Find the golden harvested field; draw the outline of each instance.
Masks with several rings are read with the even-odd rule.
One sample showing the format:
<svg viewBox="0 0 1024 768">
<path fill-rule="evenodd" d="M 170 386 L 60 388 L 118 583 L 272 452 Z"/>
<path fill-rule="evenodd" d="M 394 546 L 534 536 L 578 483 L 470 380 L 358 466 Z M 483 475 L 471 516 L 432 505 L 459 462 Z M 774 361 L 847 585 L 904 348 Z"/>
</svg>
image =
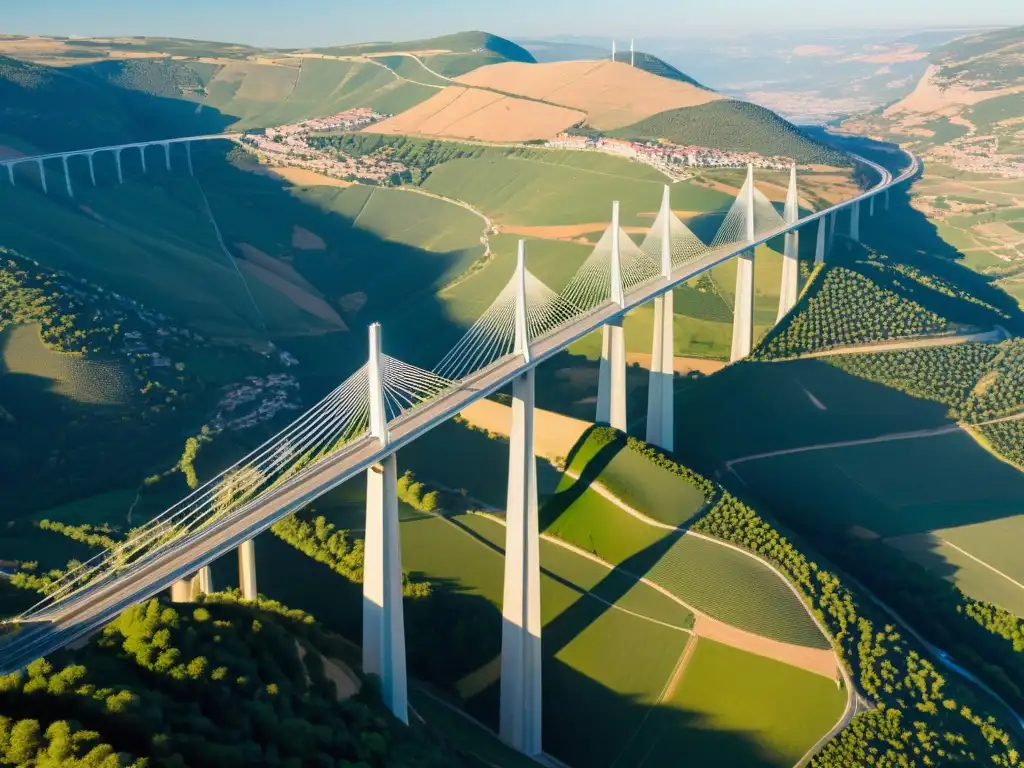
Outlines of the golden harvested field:
<svg viewBox="0 0 1024 768">
<path fill-rule="evenodd" d="M 610 129 L 630 125 L 657 113 L 683 107 L 695 106 L 724 98 L 720 95 L 685 83 L 660 77 L 622 63 L 585 61 L 536 64 L 508 62 L 483 67 L 460 77 L 456 80 L 467 85 L 488 88 L 562 105 L 583 111 L 588 115 L 588 123 L 598 129 Z"/>
<path fill-rule="evenodd" d="M 281 260 L 273 258 L 264 252 L 248 243 L 234 243 L 235 247 L 241 252 L 245 259 L 279 276 L 315 296 L 322 297 L 318 290 L 309 283 L 289 264 Z"/>
<path fill-rule="evenodd" d="M 424 102 L 392 118 L 374 125 L 371 132 L 386 134 L 408 134 L 503 142 L 549 139 L 587 116 L 583 113 L 562 107 L 503 96 L 489 91 L 451 86 Z"/>
<path fill-rule="evenodd" d="M 268 166 L 266 175 L 275 175 L 297 186 L 320 186 L 343 187 L 351 186 L 352 182 L 347 181 L 316 172 L 312 170 L 291 166 Z M 249 167 L 243 169 L 259 173 L 258 169 L 264 166 L 260 166 L 256 169 Z"/>
</svg>

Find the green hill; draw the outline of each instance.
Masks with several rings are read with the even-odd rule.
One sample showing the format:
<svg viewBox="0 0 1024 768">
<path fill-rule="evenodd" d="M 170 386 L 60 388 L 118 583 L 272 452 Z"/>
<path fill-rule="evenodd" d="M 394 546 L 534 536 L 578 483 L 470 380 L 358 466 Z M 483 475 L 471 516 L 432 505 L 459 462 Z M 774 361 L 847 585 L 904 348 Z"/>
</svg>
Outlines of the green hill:
<svg viewBox="0 0 1024 768">
<path fill-rule="evenodd" d="M 490 53 L 505 60 L 535 63 L 535 59 L 526 49 L 509 40 L 481 31 L 469 31 L 432 38 L 408 41 L 386 42 L 376 42 L 311 49 L 315 52 L 336 55 L 363 55 L 393 52 L 445 51 L 455 54 Z"/>
<path fill-rule="evenodd" d="M 635 67 L 655 75 L 691 84 L 703 88 L 702 84 L 697 81 L 657 56 L 639 51 L 635 52 L 632 57 L 629 51 L 618 51 L 614 59 L 621 63 L 628 63 L 632 62 Z"/>
<path fill-rule="evenodd" d="M 75 137 L 75 146 L 97 146 L 130 140 L 138 132 L 138 126 L 112 90 L 81 77 L 74 68 L 61 69 L 39 65 L 0 55 L 0 144 L 13 138 L 24 142 L 26 150 L 38 149 L 44 151 L 69 146 L 70 137 Z"/>
<path fill-rule="evenodd" d="M 735 100 L 722 100 L 701 105 L 662 112 L 632 125 L 609 132 L 613 136 L 630 139 L 655 140 L 662 138 L 677 144 L 702 146 L 744 152 L 756 152 L 764 156 L 779 156 L 788 157 L 802 163 L 822 163 L 844 167 L 850 163 L 841 152 L 814 141 L 796 127 L 770 110 L 754 104 Z"/>
<path fill-rule="evenodd" d="M 966 85 L 975 90 L 991 90 L 1019 85 L 1024 79 L 1024 62 L 1021 57 L 1021 51 L 1024 44 L 1024 25 L 1011 28 L 988 32 L 957 39 L 933 51 L 931 62 L 940 68 L 933 78 L 942 86 Z"/>
</svg>

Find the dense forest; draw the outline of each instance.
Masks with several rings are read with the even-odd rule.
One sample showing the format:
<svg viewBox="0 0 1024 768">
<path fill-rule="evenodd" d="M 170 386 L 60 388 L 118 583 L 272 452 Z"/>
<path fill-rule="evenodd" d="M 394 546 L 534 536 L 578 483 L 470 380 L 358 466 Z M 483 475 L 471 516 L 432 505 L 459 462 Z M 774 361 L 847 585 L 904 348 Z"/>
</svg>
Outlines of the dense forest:
<svg viewBox="0 0 1024 768">
<path fill-rule="evenodd" d="M 339 654 L 338 640 L 330 637 L 310 617 L 264 600 L 258 608 L 231 595 L 218 595 L 199 605 L 170 607 L 154 599 L 128 609 L 81 650 L 64 652 L 32 663 L 25 671 L 0 678 L 0 763 L 22 766 L 136 767 L 311 766 L 361 768 L 390 766 L 445 767 L 471 764 L 421 730 L 402 727 L 377 703 L 372 685 L 363 685 L 363 693 L 340 702 L 334 682 L 324 673 L 324 657 Z"/>
</svg>

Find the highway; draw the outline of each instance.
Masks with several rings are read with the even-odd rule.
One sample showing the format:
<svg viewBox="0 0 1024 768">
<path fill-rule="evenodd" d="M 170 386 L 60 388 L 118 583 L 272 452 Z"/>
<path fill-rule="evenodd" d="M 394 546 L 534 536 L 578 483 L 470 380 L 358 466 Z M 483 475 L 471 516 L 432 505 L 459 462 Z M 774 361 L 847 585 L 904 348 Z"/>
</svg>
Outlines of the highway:
<svg viewBox="0 0 1024 768">
<path fill-rule="evenodd" d="M 288 515 L 297 512 L 328 491 L 349 480 L 446 421 L 476 401 L 504 388 L 524 372 L 555 356 L 577 340 L 593 332 L 613 318 L 621 316 L 747 250 L 913 178 L 919 167 L 917 158 L 897 177 L 865 158 L 857 159 L 879 172 L 882 182 L 860 195 L 760 236 L 756 241 L 728 244 L 674 270 L 670 278 L 657 277 L 627 293 L 623 307 L 609 303 L 576 317 L 530 344 L 531 362 L 511 354 L 465 378 L 444 393 L 399 416 L 390 423 L 391 442 L 385 450 L 368 434 L 354 441 L 225 516 L 129 566 L 120 574 L 103 577 L 41 612 L 0 646 L 0 673 L 8 673 L 95 631 L 127 608 L 153 596 L 228 553 Z"/>
</svg>

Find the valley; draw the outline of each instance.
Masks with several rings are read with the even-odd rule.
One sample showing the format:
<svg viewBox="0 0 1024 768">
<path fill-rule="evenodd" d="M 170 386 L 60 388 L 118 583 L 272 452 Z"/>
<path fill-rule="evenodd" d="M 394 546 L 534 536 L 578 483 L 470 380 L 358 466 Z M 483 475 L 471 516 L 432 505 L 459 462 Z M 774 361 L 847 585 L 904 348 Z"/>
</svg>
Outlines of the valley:
<svg viewBox="0 0 1024 768">
<path fill-rule="evenodd" d="M 511 747 L 501 713 L 510 598 L 507 564 L 520 554 L 513 489 L 520 386 L 482 398 L 357 478 L 311 497 L 252 541 L 252 577 L 241 550 L 178 580 L 170 594 L 137 604 L 95 635 L 3 678 L 0 736 L 20 728 L 42 752 L 72 735 L 112 766 L 232 764 L 486 766 L 550 764 L 620 768 L 686 761 L 695 765 L 852 766 L 869 751 L 878 764 L 1013 763 L 1022 738 L 1024 577 L 1016 553 L 1024 498 L 1023 295 L 1017 288 L 1017 75 L 990 65 L 1017 50 L 1019 36 L 992 33 L 937 49 L 919 87 L 887 110 L 849 119 L 837 134 L 801 130 L 766 108 L 718 93 L 655 57 L 537 62 L 530 47 L 474 31 L 408 42 L 279 49 L 165 38 L 0 37 L 0 158 L 226 131 L 229 139 L 169 145 L 166 165 L 136 151 L 68 165 L 24 163 L 0 178 L 0 465 L 5 500 L 0 550 L 0 608 L 14 619 L 101 552 L 157 551 L 228 520 L 266 483 L 270 491 L 372 427 L 373 410 L 278 436 L 327 403 L 355 404 L 354 381 L 367 380 L 365 326 L 382 324 L 382 398 L 393 426 L 436 380 L 440 361 L 511 284 L 523 238 L 529 277 L 562 294 L 611 234 L 612 202 L 617 200 L 622 253 L 636 254 L 665 207 L 704 246 L 735 216 L 752 165 L 762 220 L 815 213 L 870 190 L 879 176 L 851 152 L 902 173 L 898 142 L 925 160 L 920 177 L 859 205 L 860 234 L 850 214 L 757 244 L 749 285 L 732 258 L 674 289 L 666 399 L 672 402 L 670 450 L 646 440 L 658 309 L 644 303 L 623 318 L 621 422 L 600 423 L 604 340 L 594 331 L 537 367 L 529 472 L 536 480 L 536 646 L 542 752 L 527 757 Z M 364 590 L 378 583 L 373 472 L 397 465 L 396 496 L 394 593 L 409 681 L 407 710 L 391 697 L 392 672 L 367 669 Z M 215 510 L 195 530 L 145 528 L 183 498 Z M 749 300 L 751 351 L 733 363 L 734 318 Z M 886 66 L 920 62 L 911 44 L 878 53 Z M 524 311 L 528 342 L 549 318 Z M 14 643 L 38 628 L 5 622 Z"/>
</svg>

